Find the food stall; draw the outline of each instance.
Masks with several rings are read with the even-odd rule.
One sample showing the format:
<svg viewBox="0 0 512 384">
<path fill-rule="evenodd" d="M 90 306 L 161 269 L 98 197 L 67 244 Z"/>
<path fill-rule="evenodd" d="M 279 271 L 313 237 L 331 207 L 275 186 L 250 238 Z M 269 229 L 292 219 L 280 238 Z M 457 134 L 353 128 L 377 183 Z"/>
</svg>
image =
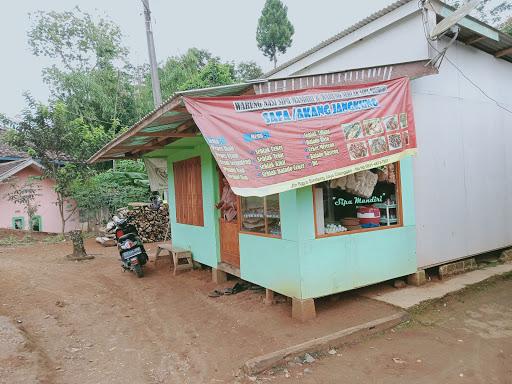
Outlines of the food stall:
<svg viewBox="0 0 512 384">
<path fill-rule="evenodd" d="M 98 153 L 97 159 L 116 158 L 121 151 L 123 157 L 166 158 L 168 163 L 170 217 L 173 246 L 191 250 L 195 261 L 212 268 L 214 279 L 222 279 L 229 273 L 291 298 L 294 317 L 303 319 L 315 316 L 313 299 L 413 273 L 417 267 L 415 255 L 415 228 L 411 155 L 416 151 L 415 126 L 408 79 L 397 69 L 393 78 L 373 82 L 343 81 L 344 77 L 334 77 L 320 86 L 297 82 L 292 90 L 260 94 L 253 84 L 228 86 L 180 93 L 137 123 L 132 129 Z M 236 215 L 228 220 L 217 207 L 223 194 L 223 178 L 236 195 Z"/>
</svg>

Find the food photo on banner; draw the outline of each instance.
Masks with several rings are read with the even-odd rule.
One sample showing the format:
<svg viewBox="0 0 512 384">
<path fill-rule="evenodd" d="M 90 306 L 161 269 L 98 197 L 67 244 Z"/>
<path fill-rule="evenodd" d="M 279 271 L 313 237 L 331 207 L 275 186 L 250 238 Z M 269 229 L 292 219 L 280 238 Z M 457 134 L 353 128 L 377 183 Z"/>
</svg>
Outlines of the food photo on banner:
<svg viewBox="0 0 512 384">
<path fill-rule="evenodd" d="M 262 95 L 199 98 L 185 97 L 185 105 L 208 143 L 219 166 L 235 193 L 241 196 L 266 196 L 331 180 L 341 186 L 340 190 L 354 189 L 353 180 L 348 176 L 358 173 L 358 194 L 364 198 L 371 198 L 378 179 L 384 180 L 396 171 L 386 165 L 395 164 L 403 157 L 416 152 L 416 139 L 412 102 L 408 77 L 388 81 L 359 85 L 316 88 Z M 361 171 L 380 168 L 381 175 L 365 173 Z M 390 203 L 393 193 L 389 192 L 386 199 Z"/>
</svg>

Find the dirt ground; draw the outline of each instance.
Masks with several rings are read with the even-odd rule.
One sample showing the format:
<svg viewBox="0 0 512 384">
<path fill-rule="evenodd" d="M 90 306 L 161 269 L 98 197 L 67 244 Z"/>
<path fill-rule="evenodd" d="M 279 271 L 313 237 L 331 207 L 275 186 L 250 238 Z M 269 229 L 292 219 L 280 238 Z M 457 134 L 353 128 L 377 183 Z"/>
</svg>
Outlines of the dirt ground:
<svg viewBox="0 0 512 384">
<path fill-rule="evenodd" d="M 512 384 L 512 273 L 468 288 L 463 291 L 413 310 L 411 322 L 370 338 L 358 344 L 324 353 L 315 361 L 309 364 L 298 361 L 291 363 L 255 380 L 277 384 L 293 382 L 308 384 L 381 383 L 399 384 L 464 383 L 501 383 Z"/>
<path fill-rule="evenodd" d="M 63 383 L 67 384 L 110 383 L 223 383 L 270 382 L 278 384 L 287 382 L 312 383 L 512 383 L 512 279 L 499 279 L 415 310 L 411 323 L 351 346 L 316 354 L 312 363 L 295 362 L 259 377 L 241 377 L 239 369 L 247 359 L 394 313 L 396 309 L 385 304 L 358 296 L 357 291 L 317 301 L 317 319 L 302 325 L 290 318 L 290 305 L 286 301 L 272 306 L 263 305 L 263 291 L 249 291 L 213 299 L 208 297 L 208 292 L 218 287 L 211 282 L 209 270 L 197 270 L 172 276 L 166 263 L 149 264 L 142 280 L 120 270 L 116 248 L 103 248 L 88 238 L 86 245 L 88 252 L 97 255 L 93 261 L 69 262 L 64 257 L 72 250 L 69 243 L 50 244 L 43 242 L 21 247 L 0 246 L 0 383 Z M 151 256 L 157 246 L 149 245 Z"/>
<path fill-rule="evenodd" d="M 147 266 L 145 278 L 137 279 L 133 273 L 123 273 L 120 267 L 116 248 L 103 248 L 90 239 L 86 241 L 87 252 L 97 255 L 94 260 L 79 262 L 66 261 L 65 255 L 71 253 L 71 244 L 61 242 L 54 244 L 43 242 L 19 247 L 0 246 L 0 346 L 0 383 L 63 383 L 67 384 L 110 383 L 229 383 L 252 380 L 238 377 L 239 369 L 247 359 L 355 325 L 395 313 L 396 309 L 388 305 L 351 294 L 339 295 L 317 303 L 318 319 L 303 325 L 290 319 L 291 305 L 285 301 L 272 307 L 263 304 L 263 291 L 246 291 L 233 296 L 209 298 L 208 292 L 219 287 L 211 282 L 211 273 L 206 270 L 184 272 L 173 278 L 168 265 L 160 261 L 156 269 L 153 262 Z M 149 245 L 150 255 L 154 255 L 156 245 Z M 233 280 L 224 285 L 233 286 Z"/>
</svg>

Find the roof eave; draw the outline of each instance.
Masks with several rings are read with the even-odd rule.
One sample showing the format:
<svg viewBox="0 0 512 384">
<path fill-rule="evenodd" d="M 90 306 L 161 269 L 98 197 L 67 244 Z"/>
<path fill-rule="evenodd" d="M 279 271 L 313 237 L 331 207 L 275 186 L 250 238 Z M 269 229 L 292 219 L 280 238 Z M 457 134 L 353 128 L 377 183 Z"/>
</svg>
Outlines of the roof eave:
<svg viewBox="0 0 512 384">
<path fill-rule="evenodd" d="M 247 91 L 253 87 L 254 82 L 246 82 L 242 83 L 223 85 L 213 87 L 180 91 L 175 93 L 157 108 L 146 115 L 137 122 L 128 130 L 108 143 L 86 161 L 90 164 L 101 161 L 105 161 L 113 159 L 127 159 L 126 152 L 121 151 L 109 154 L 108 159 L 106 156 L 108 152 L 114 149 L 126 140 L 134 136 L 167 113 L 184 106 L 182 98 L 185 96 L 193 96 L 198 97 L 219 94 L 229 94 L 231 90 L 237 95 L 241 91 Z M 185 119 L 179 123 L 186 124 L 193 118 L 191 117 L 188 118 L 184 112 Z"/>
</svg>

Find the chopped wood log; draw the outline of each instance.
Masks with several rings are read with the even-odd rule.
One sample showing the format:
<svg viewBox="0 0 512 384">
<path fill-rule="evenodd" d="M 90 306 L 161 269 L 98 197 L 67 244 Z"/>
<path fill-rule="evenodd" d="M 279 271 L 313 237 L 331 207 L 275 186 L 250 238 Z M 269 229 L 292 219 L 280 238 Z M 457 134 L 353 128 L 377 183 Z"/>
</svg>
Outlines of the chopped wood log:
<svg viewBox="0 0 512 384">
<path fill-rule="evenodd" d="M 141 203 L 129 203 L 130 207 L 118 210 L 120 214 L 126 218 L 136 227 L 140 237 L 143 242 L 153 242 L 164 241 L 170 238 L 169 221 L 169 210 L 167 204 L 163 204 L 157 209 L 152 208 L 149 204 Z"/>
</svg>

